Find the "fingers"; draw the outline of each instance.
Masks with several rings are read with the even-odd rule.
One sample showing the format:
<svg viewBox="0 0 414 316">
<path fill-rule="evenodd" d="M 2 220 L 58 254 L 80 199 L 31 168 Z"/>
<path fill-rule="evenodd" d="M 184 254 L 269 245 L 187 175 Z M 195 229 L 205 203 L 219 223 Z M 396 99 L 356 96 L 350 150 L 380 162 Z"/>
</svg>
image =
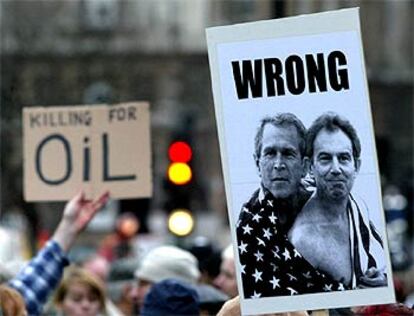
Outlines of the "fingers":
<svg viewBox="0 0 414 316">
<path fill-rule="evenodd" d="M 106 204 L 109 199 L 109 191 L 106 191 L 102 194 L 96 199 L 93 201 L 86 199 L 85 191 L 81 190 L 68 202 L 65 208 L 65 213 L 74 215 L 82 212 L 83 217 L 89 220 L 94 216 L 96 212 L 100 210 Z"/>
<path fill-rule="evenodd" d="M 109 191 L 106 191 L 97 198 L 96 200 L 92 201 L 90 199 L 86 199 L 86 195 L 84 190 L 80 190 L 71 200 L 70 202 L 83 204 L 90 203 L 95 208 L 100 208 L 104 206 L 107 202 L 109 199 L 110 194 Z"/>
<path fill-rule="evenodd" d="M 105 205 L 109 198 L 109 192 L 107 191 L 100 196 L 96 199 L 97 200 L 91 201 L 83 200 L 81 204 L 79 216 L 78 214 L 78 221 L 77 219 L 79 229 L 82 230 L 92 219 L 101 208 Z"/>
<path fill-rule="evenodd" d="M 361 288 L 366 288 L 377 287 L 386 286 L 386 280 L 383 279 L 383 278 L 380 278 L 376 279 L 361 279 L 361 284 L 360 282 Z"/>
<path fill-rule="evenodd" d="M 98 197 L 98 198 L 93 201 L 85 201 L 86 205 L 88 205 L 88 207 L 85 207 L 85 211 L 87 211 L 89 219 L 90 218 L 92 218 L 99 210 L 103 208 L 109 199 L 109 191 L 105 191 L 105 192 Z"/>
<path fill-rule="evenodd" d="M 74 203 L 78 203 L 84 200 L 85 198 L 85 193 L 83 189 L 81 189 L 74 197 L 73 199 L 72 199 Z"/>
<path fill-rule="evenodd" d="M 99 210 L 100 209 L 108 202 L 110 194 L 109 191 L 106 191 L 98 197 L 92 204 L 93 205 L 93 209 Z"/>
<path fill-rule="evenodd" d="M 103 208 L 109 199 L 109 191 L 105 191 L 104 193 L 99 196 L 96 200 L 92 201 L 85 201 L 85 205 L 83 213 L 88 222 L 94 217 L 97 212 Z"/>
<path fill-rule="evenodd" d="M 374 276 L 379 274 L 379 272 L 377 268 L 373 267 L 372 267 L 370 268 L 369 268 L 365 274 L 365 277 L 371 278 L 374 277 Z"/>
<path fill-rule="evenodd" d="M 77 192 L 67 203 L 67 205 L 72 204 L 77 204 L 84 198 L 84 194 L 83 190 L 81 190 Z"/>
<path fill-rule="evenodd" d="M 67 213 L 65 214 L 71 213 L 75 210 L 82 204 L 82 200 L 84 199 L 84 194 L 83 190 L 80 190 L 67 202 L 64 209 L 64 213 Z"/>
<path fill-rule="evenodd" d="M 374 274 L 375 275 L 369 276 L 368 277 L 368 272 L 370 272 L 371 271 L 367 271 L 366 275 L 363 276 L 359 279 L 361 283 L 361 285 L 364 285 L 369 287 L 373 287 L 384 286 L 387 284 L 387 280 L 386 276 L 377 269 L 375 269 Z"/>
</svg>

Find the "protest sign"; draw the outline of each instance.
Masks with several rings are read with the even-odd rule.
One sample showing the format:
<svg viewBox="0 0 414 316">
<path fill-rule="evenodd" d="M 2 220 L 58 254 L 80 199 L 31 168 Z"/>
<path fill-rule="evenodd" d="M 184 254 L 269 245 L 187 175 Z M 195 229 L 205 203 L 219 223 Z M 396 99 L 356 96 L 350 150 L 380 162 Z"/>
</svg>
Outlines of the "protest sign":
<svg viewBox="0 0 414 316">
<path fill-rule="evenodd" d="M 152 195 L 150 132 L 149 104 L 145 102 L 133 102 L 115 105 L 62 106 L 56 107 L 34 107 L 24 108 L 23 113 L 24 163 L 24 196 L 26 201 L 50 201 L 67 200 L 82 188 L 88 198 L 93 198 L 105 190 L 109 190 L 112 198 L 129 198 L 148 197 Z"/>
<path fill-rule="evenodd" d="M 346 9 L 336 11 L 206 29 L 216 117 L 236 266 L 242 313 L 251 314 L 320 309 L 395 302 L 380 188 L 380 182 L 361 40 L 358 9 Z M 304 143 L 301 126 L 310 127 L 317 118 L 329 112 L 323 119 L 333 118 L 334 129 L 322 124 L 322 129 L 312 128 L 315 132 L 305 159 Z M 255 137 L 260 125 L 263 129 L 258 133 L 255 147 Z"/>
</svg>

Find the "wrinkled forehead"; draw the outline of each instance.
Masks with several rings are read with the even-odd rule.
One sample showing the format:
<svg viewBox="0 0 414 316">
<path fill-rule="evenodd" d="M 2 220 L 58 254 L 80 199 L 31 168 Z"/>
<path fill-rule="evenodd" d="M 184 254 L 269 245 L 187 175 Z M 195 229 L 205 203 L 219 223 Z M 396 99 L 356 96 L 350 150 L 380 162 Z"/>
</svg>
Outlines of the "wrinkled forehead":
<svg viewBox="0 0 414 316">
<path fill-rule="evenodd" d="M 324 128 L 319 131 L 315 138 L 313 145 L 313 152 L 315 156 L 318 152 L 337 153 L 346 152 L 352 154 L 353 152 L 352 143 L 349 137 L 342 130 L 338 128 L 334 130 L 329 130 Z"/>
<path fill-rule="evenodd" d="M 262 139 L 262 145 L 271 144 L 277 144 L 284 145 L 289 147 L 293 147 L 298 150 L 300 146 L 300 139 L 299 134 L 295 126 L 290 124 L 277 125 L 269 123 L 265 125 L 263 132 Z"/>
</svg>

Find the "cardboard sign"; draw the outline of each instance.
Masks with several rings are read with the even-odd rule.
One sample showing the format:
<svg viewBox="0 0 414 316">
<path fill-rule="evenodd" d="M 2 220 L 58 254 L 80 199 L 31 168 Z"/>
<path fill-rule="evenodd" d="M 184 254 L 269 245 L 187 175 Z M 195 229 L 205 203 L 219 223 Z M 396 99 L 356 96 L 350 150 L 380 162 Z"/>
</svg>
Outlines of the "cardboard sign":
<svg viewBox="0 0 414 316">
<path fill-rule="evenodd" d="M 358 8 L 207 29 L 208 50 L 220 147 L 237 273 L 237 278 L 243 314 L 254 314 L 344 307 L 394 302 L 394 296 L 384 217 L 381 200 L 380 183 L 361 41 Z M 327 112 L 348 122 L 359 137 L 361 151 L 359 155 L 357 138 L 341 129 L 317 131 L 316 138 L 311 142 L 312 150 L 306 159 L 300 129 L 292 124 L 293 116 L 307 129 L 320 117 Z M 372 274 L 380 278 L 371 283 Z M 256 134 L 262 123 L 262 133 Z M 332 217 L 332 210 L 338 213 Z"/>
<path fill-rule="evenodd" d="M 24 132 L 24 196 L 26 201 L 55 201 L 69 199 L 82 188 L 86 193 L 87 197 L 94 198 L 105 190 L 109 190 L 112 198 L 128 198 L 149 197 L 152 193 L 149 104 L 145 102 L 136 102 L 110 106 L 104 105 L 81 106 L 39 107 L 24 108 L 23 112 Z"/>
</svg>

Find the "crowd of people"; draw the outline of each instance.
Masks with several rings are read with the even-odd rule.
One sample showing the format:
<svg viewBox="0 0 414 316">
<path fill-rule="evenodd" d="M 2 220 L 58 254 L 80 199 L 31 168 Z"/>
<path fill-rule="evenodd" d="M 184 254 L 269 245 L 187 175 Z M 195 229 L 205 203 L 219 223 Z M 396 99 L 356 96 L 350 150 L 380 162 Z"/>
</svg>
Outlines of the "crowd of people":
<svg viewBox="0 0 414 316">
<path fill-rule="evenodd" d="M 75 239 L 108 197 L 102 196 L 97 202 L 85 202 L 81 196 L 77 196 L 66 206 L 63 218 L 55 233 L 42 250 L 29 262 L 27 266 L 13 277 L 13 272 L 2 273 L 3 281 L 8 278 L 8 282 L 0 285 L 0 306 L 2 315 L 156 315 L 240 315 L 240 301 L 237 287 L 235 267 L 232 244 L 225 248 L 221 253 L 221 261 L 219 273 L 210 284 L 200 282 L 199 260 L 189 251 L 173 246 L 162 246 L 154 248 L 145 255 L 135 270 L 135 280 L 124 294 L 127 305 L 115 304 L 109 296 L 105 288 L 105 278 L 108 273 L 102 273 L 104 264 L 100 260 L 86 261 L 83 267 L 71 265 L 64 270 L 69 264 L 66 255 Z M 413 310 L 401 304 L 364 307 L 352 310 L 340 311 L 338 315 L 412 315 Z M 293 316 L 308 315 L 312 312 L 297 311 L 284 314 Z M 399 296 L 400 301 L 406 296 Z"/>
<path fill-rule="evenodd" d="M 129 315 L 220 315 L 240 315 L 240 300 L 237 286 L 234 254 L 232 244 L 225 248 L 220 253 L 219 268 L 216 275 L 210 275 L 209 282 L 202 282 L 201 276 L 209 269 L 205 266 L 200 272 L 200 262 L 209 258 L 197 257 L 187 250 L 170 245 L 164 245 L 156 247 L 146 253 L 135 268 L 133 284 L 126 288 L 121 299 L 114 301 L 108 293 L 105 284 L 108 272 L 108 261 L 100 256 L 86 261 L 82 267 L 71 264 L 67 258 L 67 254 L 78 236 L 98 211 L 105 204 L 109 197 L 107 192 L 94 201 L 87 201 L 82 193 L 78 193 L 65 207 L 62 219 L 52 237 L 33 259 L 18 272 L 12 271 L 7 274 L 2 270 L 3 283 L 0 287 L 0 311 L 3 316 L 36 315 L 50 315 L 83 316 L 110 315 L 114 316 Z M 404 304 L 394 304 L 385 306 L 374 306 L 332 311 L 336 315 L 411 315 L 414 311 Z M 284 314 L 293 316 L 310 315 L 312 311 L 297 311 Z M 401 296 L 400 300 L 406 298 Z"/>
<path fill-rule="evenodd" d="M 123 284 L 119 295 L 115 298 L 108 287 L 108 276 L 112 267 L 117 263 L 117 254 L 129 255 L 129 250 L 122 248 L 124 238 L 112 238 L 90 258 L 79 265 L 69 262 L 68 253 L 79 235 L 109 199 L 109 192 L 105 192 L 95 200 L 87 200 L 83 192 L 79 193 L 66 204 L 62 217 L 53 235 L 34 257 L 21 269 L 9 270 L 4 262 L 0 264 L 0 316 L 39 315 L 91 316 L 104 315 L 114 316 L 131 315 L 158 316 L 165 315 L 240 315 L 240 297 L 286 295 L 293 286 L 302 293 L 321 292 L 327 280 L 336 286 L 334 290 L 367 286 L 387 286 L 387 276 L 378 267 L 379 257 L 373 254 L 375 247 L 382 251 L 382 241 L 369 221 L 365 221 L 360 207 L 350 194 L 354 178 L 359 168 L 359 148 L 357 136 L 349 125 L 336 116 L 324 116 L 311 127 L 312 134 L 306 145 L 304 128 L 291 114 L 264 120 L 258 134 L 256 158 L 262 181 L 261 186 L 243 207 L 237 228 L 238 244 L 236 250 L 245 272 L 240 293 L 237 284 L 237 273 L 235 255 L 232 244 L 217 252 L 212 248 L 205 252 L 194 249 L 183 249 L 173 245 L 158 245 L 132 261 L 133 275 Z M 402 283 L 396 280 L 397 304 L 330 310 L 330 315 L 414 315 L 409 293 L 404 293 Z M 303 162 L 307 146 L 308 167 L 315 174 L 316 186 L 314 193 L 300 192 L 298 188 L 303 176 Z M 365 231 L 360 247 L 350 248 L 347 239 L 361 235 L 360 231 L 342 227 L 343 223 L 352 223 L 356 217 L 360 220 L 358 226 Z M 320 232 L 324 237 L 341 235 L 345 238 L 326 240 L 309 229 L 316 217 L 319 222 L 327 222 Z M 326 266 L 327 249 L 344 249 L 331 265 Z M 305 266 L 310 275 L 297 274 L 295 285 L 289 277 L 293 267 L 301 272 Z M 263 269 L 263 278 L 269 273 L 269 282 L 262 286 L 257 281 L 257 269 Z M 356 253 L 362 260 L 353 266 L 343 265 Z M 282 314 L 286 316 L 311 315 L 313 311 L 293 311 Z M 280 284 L 271 279 L 274 269 L 280 271 Z M 299 276 L 312 277 L 313 284 L 310 288 Z M 246 251 L 247 244 L 257 244 L 256 253 Z M 295 257 L 287 265 L 281 256 Z M 342 176 L 341 181 L 331 181 L 330 177 Z M 272 174 L 276 174 L 282 180 L 272 181 Z M 328 274 L 319 273 L 318 268 Z"/>
</svg>

